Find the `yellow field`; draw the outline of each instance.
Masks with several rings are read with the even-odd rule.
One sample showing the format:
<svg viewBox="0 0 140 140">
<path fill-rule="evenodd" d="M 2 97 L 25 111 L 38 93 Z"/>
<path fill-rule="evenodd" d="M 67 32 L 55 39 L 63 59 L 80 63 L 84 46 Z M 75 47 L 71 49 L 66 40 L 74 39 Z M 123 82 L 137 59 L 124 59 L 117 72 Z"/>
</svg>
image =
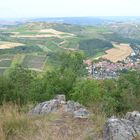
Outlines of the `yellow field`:
<svg viewBox="0 0 140 140">
<path fill-rule="evenodd" d="M 23 46 L 25 44 L 19 43 L 8 42 L 0 41 L 0 49 L 8 49 L 13 48 L 19 46 Z"/>
<path fill-rule="evenodd" d="M 57 35 L 66 35 L 64 34 L 72 36 L 75 34 L 72 34 L 64 32 L 59 31 L 52 29 L 43 29 L 38 32 L 43 33 L 49 33 Z"/>
<path fill-rule="evenodd" d="M 131 55 L 132 52 L 133 54 L 133 49 L 128 45 L 130 44 L 118 44 L 120 45 L 113 43 L 115 44 L 113 44 L 115 48 L 110 49 L 106 51 L 107 54 L 102 56 L 102 58 L 107 59 L 115 63 L 115 62 L 124 60 L 125 59 L 130 55 Z"/>
</svg>

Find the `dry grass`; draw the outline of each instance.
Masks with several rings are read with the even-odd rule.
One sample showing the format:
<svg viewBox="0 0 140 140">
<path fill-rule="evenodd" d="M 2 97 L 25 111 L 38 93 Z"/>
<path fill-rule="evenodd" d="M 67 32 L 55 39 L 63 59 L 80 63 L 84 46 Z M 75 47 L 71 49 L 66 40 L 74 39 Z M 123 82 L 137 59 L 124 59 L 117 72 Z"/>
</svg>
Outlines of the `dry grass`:
<svg viewBox="0 0 140 140">
<path fill-rule="evenodd" d="M 101 57 L 107 59 L 113 62 L 121 61 L 128 57 L 133 51 L 133 49 L 128 45 L 130 44 L 124 44 L 116 45 L 118 44 L 113 44 L 115 48 L 110 49 L 106 51 L 107 54 Z"/>
<path fill-rule="evenodd" d="M 102 125 L 103 121 L 104 123 L 104 118 L 101 117 L 103 116 L 95 116 L 91 118 L 93 119 L 75 119 L 71 116 L 65 113 L 58 113 L 52 114 L 45 116 L 31 116 L 25 112 L 29 109 L 25 108 L 20 108 L 16 106 L 12 105 L 4 105 L 0 107 L 0 140 L 89 140 L 91 139 L 100 140 L 101 135 L 97 135 L 101 133 Z"/>
<path fill-rule="evenodd" d="M 140 136 L 138 136 L 133 140 L 140 140 Z"/>
<path fill-rule="evenodd" d="M 24 44 L 20 43 L 6 42 L 1 41 L 0 44 L 0 49 L 8 49 L 20 46 L 24 46 Z"/>
</svg>

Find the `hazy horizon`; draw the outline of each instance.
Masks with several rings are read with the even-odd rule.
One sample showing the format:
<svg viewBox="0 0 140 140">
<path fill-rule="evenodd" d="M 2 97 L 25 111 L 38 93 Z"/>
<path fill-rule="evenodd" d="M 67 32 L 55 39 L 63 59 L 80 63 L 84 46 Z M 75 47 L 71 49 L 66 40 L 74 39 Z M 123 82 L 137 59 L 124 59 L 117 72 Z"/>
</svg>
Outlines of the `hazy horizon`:
<svg viewBox="0 0 140 140">
<path fill-rule="evenodd" d="M 21 18 L 27 18 L 46 17 L 105 17 L 109 16 L 113 17 L 118 16 L 131 16 L 129 17 L 136 16 L 136 17 L 140 16 L 140 12 L 139 8 L 140 2 L 139 0 L 114 0 L 116 1 L 108 0 L 88 0 L 84 1 L 78 0 L 72 0 L 68 1 L 64 0 L 50 0 L 52 1 L 46 0 L 35 0 L 37 1 L 31 0 L 5 0 L 1 0 L 0 9 L 0 19 Z"/>
</svg>

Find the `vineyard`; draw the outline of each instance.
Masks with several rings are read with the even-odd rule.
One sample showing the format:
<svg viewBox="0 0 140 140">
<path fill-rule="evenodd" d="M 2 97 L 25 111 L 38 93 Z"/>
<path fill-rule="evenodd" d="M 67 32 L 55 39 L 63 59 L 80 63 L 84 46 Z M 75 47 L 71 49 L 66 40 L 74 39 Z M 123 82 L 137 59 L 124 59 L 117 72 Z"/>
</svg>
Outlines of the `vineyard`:
<svg viewBox="0 0 140 140">
<path fill-rule="evenodd" d="M 38 71 L 42 71 L 44 67 L 47 57 L 44 55 L 26 55 L 22 63 L 22 66 L 25 67 L 29 68 L 30 69 Z"/>
</svg>

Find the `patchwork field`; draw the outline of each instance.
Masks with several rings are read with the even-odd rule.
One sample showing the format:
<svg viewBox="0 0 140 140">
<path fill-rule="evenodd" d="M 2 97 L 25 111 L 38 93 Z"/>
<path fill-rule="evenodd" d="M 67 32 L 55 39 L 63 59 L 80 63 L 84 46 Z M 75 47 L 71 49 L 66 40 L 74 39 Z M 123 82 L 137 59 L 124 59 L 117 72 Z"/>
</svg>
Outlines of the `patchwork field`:
<svg viewBox="0 0 140 140">
<path fill-rule="evenodd" d="M 38 71 L 42 71 L 44 67 L 44 65 L 46 61 L 47 57 L 43 55 L 38 56 L 40 55 L 33 56 L 35 55 L 29 55 L 25 56 L 25 57 L 22 63 L 23 68 L 24 67 L 27 67 L 32 70 Z"/>
<path fill-rule="evenodd" d="M 11 67 L 12 62 L 14 57 L 14 55 L 0 55 L 0 75 L 3 75 L 6 70 Z"/>
<path fill-rule="evenodd" d="M 0 60 L 0 67 L 10 67 L 12 62 L 12 60 Z"/>
<path fill-rule="evenodd" d="M 0 76 L 3 75 L 6 70 L 6 68 L 0 68 Z"/>
<path fill-rule="evenodd" d="M 74 36 L 74 34 L 64 32 L 58 31 L 54 29 L 43 29 L 38 31 L 41 33 L 48 33 L 58 35 L 67 35 Z"/>
<path fill-rule="evenodd" d="M 0 49 L 7 49 L 14 48 L 20 46 L 24 46 L 24 44 L 20 43 L 9 42 L 1 41 L 0 42 Z"/>
<path fill-rule="evenodd" d="M 125 59 L 130 55 L 131 55 L 132 52 L 133 54 L 133 49 L 128 45 L 130 44 L 118 44 L 120 45 L 113 43 L 115 44 L 113 44 L 115 48 L 110 49 L 105 52 L 108 54 L 103 55 L 102 58 L 107 59 L 115 63 L 115 62 L 124 60 Z"/>
<path fill-rule="evenodd" d="M 20 43 L 9 42 L 1 41 L 0 42 L 0 49 L 9 49 L 14 48 L 20 46 L 24 46 L 24 44 Z"/>
<path fill-rule="evenodd" d="M 52 29 L 42 29 L 40 30 L 36 30 L 29 32 L 29 30 L 26 34 L 26 32 L 22 33 L 18 32 L 13 32 L 11 33 L 15 34 L 10 37 L 23 38 L 46 38 L 50 37 L 65 38 L 74 36 L 74 34 L 63 32 Z"/>
<path fill-rule="evenodd" d="M 3 67 L 1 68 L 6 68 L 10 67 L 14 56 L 12 55 L 1 55 L 0 58 L 0 68 Z"/>
</svg>

